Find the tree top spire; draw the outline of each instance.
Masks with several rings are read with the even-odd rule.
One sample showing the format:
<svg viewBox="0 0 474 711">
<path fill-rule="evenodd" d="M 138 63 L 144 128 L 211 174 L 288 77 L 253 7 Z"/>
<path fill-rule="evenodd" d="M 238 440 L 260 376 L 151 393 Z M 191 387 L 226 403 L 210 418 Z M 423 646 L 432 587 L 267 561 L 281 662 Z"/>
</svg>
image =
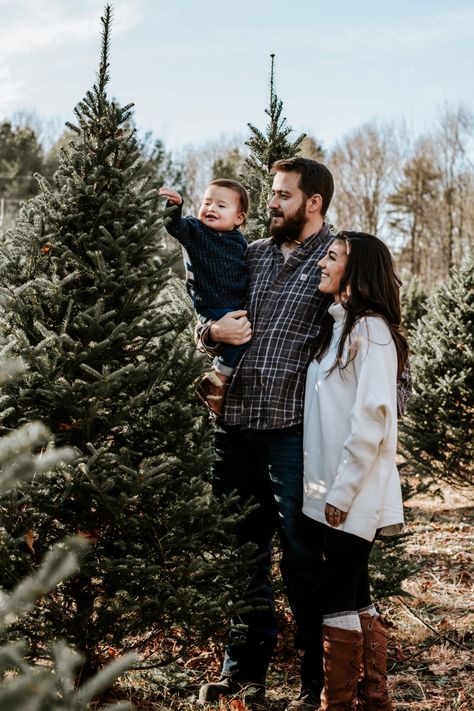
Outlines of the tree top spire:
<svg viewBox="0 0 474 711">
<path fill-rule="evenodd" d="M 101 19 L 102 26 L 101 41 L 101 56 L 98 77 L 98 85 L 99 93 L 103 93 L 109 80 L 109 76 L 108 72 L 109 66 L 110 35 L 112 20 L 112 8 L 110 4 L 107 4 L 104 9 L 104 13 Z"/>
<path fill-rule="evenodd" d="M 275 53 L 271 53 L 270 55 L 271 59 L 270 78 L 270 105 L 271 105 L 275 95 L 274 81 L 275 77 L 274 72 L 274 67 Z"/>
</svg>

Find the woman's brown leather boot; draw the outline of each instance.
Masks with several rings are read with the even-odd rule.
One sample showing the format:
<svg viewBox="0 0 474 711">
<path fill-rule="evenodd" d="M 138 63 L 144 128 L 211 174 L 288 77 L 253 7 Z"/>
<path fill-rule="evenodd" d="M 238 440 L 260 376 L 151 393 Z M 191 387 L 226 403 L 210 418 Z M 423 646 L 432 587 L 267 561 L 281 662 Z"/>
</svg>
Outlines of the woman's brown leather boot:
<svg viewBox="0 0 474 711">
<path fill-rule="evenodd" d="M 359 705 L 360 711 L 393 711 L 393 706 L 389 694 L 387 684 L 387 633 L 382 618 L 362 613 L 360 617 L 363 639 L 363 676 L 358 689 Z"/>
<path fill-rule="evenodd" d="M 357 689 L 362 661 L 362 635 L 360 631 L 342 629 L 323 625 L 323 643 L 324 687 L 321 697 L 321 703 L 319 711 L 346 711 L 357 708 Z"/>
</svg>

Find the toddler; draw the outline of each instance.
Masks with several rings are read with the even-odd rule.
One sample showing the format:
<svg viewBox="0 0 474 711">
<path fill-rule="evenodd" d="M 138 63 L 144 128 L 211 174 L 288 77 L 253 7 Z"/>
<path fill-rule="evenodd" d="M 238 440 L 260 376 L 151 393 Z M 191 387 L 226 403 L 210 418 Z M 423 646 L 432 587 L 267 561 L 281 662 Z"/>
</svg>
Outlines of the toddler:
<svg viewBox="0 0 474 711">
<path fill-rule="evenodd" d="M 168 233 L 178 240 L 182 246 L 186 275 L 186 286 L 199 316 L 205 319 L 217 320 L 227 313 L 243 309 L 245 305 L 248 283 L 245 255 L 247 247 L 247 241 L 239 229 L 245 222 L 249 207 L 248 191 L 239 182 L 229 179 L 212 180 L 206 188 L 197 217 L 182 217 L 183 200 L 179 193 L 166 187 L 160 188 L 159 194 L 167 198 L 167 206 L 177 206 L 166 226 Z M 197 394 L 210 410 L 218 416 L 222 416 L 225 395 L 231 375 L 247 347 L 248 343 L 236 346 L 224 344 L 221 353 L 213 362 L 213 369 L 201 377 L 196 389 Z"/>
</svg>

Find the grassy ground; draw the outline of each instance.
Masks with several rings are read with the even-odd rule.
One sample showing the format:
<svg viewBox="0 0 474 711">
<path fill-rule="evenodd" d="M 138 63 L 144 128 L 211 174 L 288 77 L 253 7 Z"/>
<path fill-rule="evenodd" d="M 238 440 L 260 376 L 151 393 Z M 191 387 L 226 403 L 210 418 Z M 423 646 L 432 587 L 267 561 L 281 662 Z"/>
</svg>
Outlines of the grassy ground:
<svg viewBox="0 0 474 711">
<path fill-rule="evenodd" d="M 422 561 L 423 567 L 420 576 L 406 582 L 405 589 L 412 595 L 411 599 L 390 601 L 389 613 L 395 624 L 393 631 L 391 683 L 397 710 L 408 709 L 415 711 L 468 711 L 474 708 L 474 656 L 472 650 L 474 626 L 474 559 L 473 524 L 474 504 L 472 491 L 456 492 L 446 488 L 444 501 L 420 496 L 409 503 L 413 520 L 410 527 L 415 533 L 410 542 L 409 553 Z"/>
<path fill-rule="evenodd" d="M 472 650 L 474 623 L 473 587 L 474 583 L 474 504 L 472 491 L 455 491 L 445 488 L 444 499 L 419 496 L 408 503 L 411 510 L 409 527 L 414 533 L 408 546 L 408 553 L 423 564 L 420 573 L 404 585 L 409 597 L 387 599 L 383 611 L 391 626 L 389 630 L 389 657 L 390 683 L 396 711 L 469 711 L 474 708 L 474 656 Z M 158 669 L 145 674 L 136 671 L 123 680 L 117 696 L 130 698 L 138 709 L 186 711 L 197 709 L 195 702 L 199 686 L 210 678 L 218 677 L 221 647 L 210 646 L 205 650 L 197 650 L 193 658 L 178 667 L 173 678 Z M 298 692 L 298 664 L 291 646 L 291 622 L 281 599 L 282 630 L 279 647 L 269 677 L 266 710 L 283 711 L 286 705 Z M 212 706 L 219 711 L 244 711 L 252 707 L 250 700 L 242 696 Z"/>
</svg>

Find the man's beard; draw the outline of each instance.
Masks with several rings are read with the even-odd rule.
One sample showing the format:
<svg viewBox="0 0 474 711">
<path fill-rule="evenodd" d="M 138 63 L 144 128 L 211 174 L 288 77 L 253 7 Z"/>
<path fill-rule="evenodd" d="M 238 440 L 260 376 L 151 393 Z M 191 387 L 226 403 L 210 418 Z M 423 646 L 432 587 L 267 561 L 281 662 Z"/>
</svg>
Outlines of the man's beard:
<svg viewBox="0 0 474 711">
<path fill-rule="evenodd" d="M 285 218 L 281 225 L 270 225 L 270 232 L 273 242 L 279 246 L 280 246 L 284 243 L 289 243 L 299 239 L 303 228 L 306 223 L 306 205 L 304 201 L 298 209 L 292 216 Z M 283 216 L 281 212 L 277 211 L 272 211 L 272 215 Z"/>
</svg>

